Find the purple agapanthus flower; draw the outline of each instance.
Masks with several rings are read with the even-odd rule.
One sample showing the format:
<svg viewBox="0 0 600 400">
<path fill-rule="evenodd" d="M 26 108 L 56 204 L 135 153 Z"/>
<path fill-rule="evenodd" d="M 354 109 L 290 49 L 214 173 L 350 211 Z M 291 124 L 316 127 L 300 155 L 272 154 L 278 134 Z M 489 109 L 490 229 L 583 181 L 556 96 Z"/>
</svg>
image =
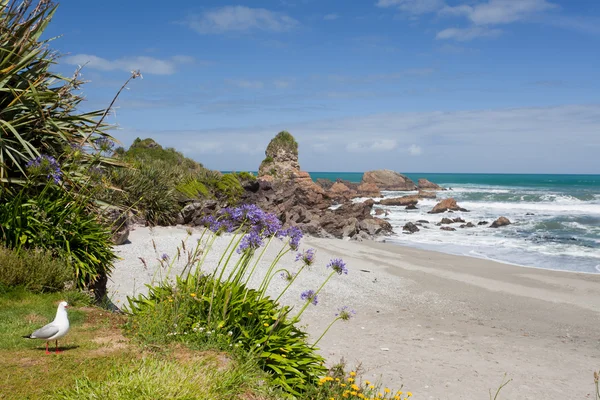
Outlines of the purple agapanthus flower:
<svg viewBox="0 0 600 400">
<path fill-rule="evenodd" d="M 46 175 L 48 179 L 52 179 L 56 184 L 60 183 L 63 173 L 58 162 L 54 157 L 46 155 L 41 155 L 30 161 L 25 166 L 30 170 L 38 173 L 42 175 Z"/>
<path fill-rule="evenodd" d="M 332 268 L 333 270 L 334 271 L 340 275 L 349 273 L 348 272 L 345 262 L 341 259 L 332 259 L 326 267 L 328 268 Z"/>
<path fill-rule="evenodd" d="M 307 290 L 303 292 L 302 291 L 300 298 L 305 301 L 311 302 L 314 306 L 318 304 L 318 297 L 314 290 Z"/>
<path fill-rule="evenodd" d="M 168 261 L 169 259 L 169 258 L 168 254 L 164 253 L 161 256 L 161 260 L 164 261 Z"/>
<path fill-rule="evenodd" d="M 302 261 L 306 266 L 310 266 L 313 264 L 315 255 L 315 250 L 311 248 L 303 252 L 298 252 L 296 256 L 295 261 L 299 261 L 302 260 Z"/>
<path fill-rule="evenodd" d="M 107 152 L 111 151 L 114 146 L 115 143 L 111 140 L 110 139 L 105 137 L 101 137 L 95 141 L 96 146 L 103 152 Z"/>
<path fill-rule="evenodd" d="M 285 236 L 289 236 L 289 244 L 291 249 L 293 250 L 297 250 L 299 246 L 300 240 L 302 239 L 303 235 L 303 234 L 300 228 L 296 226 L 292 226 L 286 230 L 288 231 L 286 232 Z"/>
<path fill-rule="evenodd" d="M 263 245 L 263 241 L 261 237 L 257 231 L 252 230 L 242 238 L 240 245 L 237 250 L 238 253 L 242 253 L 248 250 L 253 250 L 258 248 Z"/>
<path fill-rule="evenodd" d="M 350 319 L 356 315 L 356 312 L 348 307 L 349 306 L 344 306 L 338 309 L 338 313 L 334 314 L 337 315 L 335 316 L 345 321 L 349 320 Z"/>
</svg>

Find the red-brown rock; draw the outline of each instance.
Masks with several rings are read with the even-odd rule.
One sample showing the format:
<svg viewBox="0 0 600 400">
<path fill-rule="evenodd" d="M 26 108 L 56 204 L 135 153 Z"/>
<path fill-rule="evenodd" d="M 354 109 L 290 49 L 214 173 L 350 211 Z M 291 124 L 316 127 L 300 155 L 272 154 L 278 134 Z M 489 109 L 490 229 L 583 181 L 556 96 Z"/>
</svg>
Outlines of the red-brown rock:
<svg viewBox="0 0 600 400">
<path fill-rule="evenodd" d="M 376 185 L 380 190 L 409 191 L 416 190 L 417 188 L 414 182 L 407 177 L 397 172 L 390 170 L 376 170 L 372 171 L 364 172 L 361 183 L 371 183 Z"/>
<path fill-rule="evenodd" d="M 431 211 L 429 211 L 430 214 L 441 213 L 448 211 L 468 211 L 463 208 L 459 207 L 454 198 L 448 198 L 441 201 L 437 204 L 434 207 Z"/>
</svg>

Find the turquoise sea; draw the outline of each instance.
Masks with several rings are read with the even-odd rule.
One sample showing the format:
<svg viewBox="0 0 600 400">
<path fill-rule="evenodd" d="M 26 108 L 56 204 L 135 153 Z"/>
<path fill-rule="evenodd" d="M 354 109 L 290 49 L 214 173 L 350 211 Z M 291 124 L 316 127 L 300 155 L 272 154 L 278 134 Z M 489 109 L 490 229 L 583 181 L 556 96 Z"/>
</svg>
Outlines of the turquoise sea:
<svg viewBox="0 0 600 400">
<path fill-rule="evenodd" d="M 455 254 L 492 259 L 524 266 L 593 273 L 600 273 L 600 175 L 516 174 L 404 173 L 415 182 L 422 177 L 453 190 L 439 192 L 437 200 L 421 200 L 417 210 L 406 210 L 402 207 L 386 207 L 389 213 L 387 219 L 393 226 L 396 233 L 388 240 L 400 244 Z M 441 231 L 435 224 L 442 216 L 426 214 L 440 198 L 454 197 L 461 207 L 468 209 L 469 213 L 455 213 L 452 217 L 462 217 L 466 222 L 492 221 L 501 216 L 507 217 L 514 224 L 498 229 L 493 229 L 483 226 L 461 229 L 457 227 L 455 232 Z M 332 180 L 339 178 L 353 182 L 360 182 L 363 172 L 310 172 L 312 179 L 325 178 Z M 428 220 L 431 224 L 425 224 L 421 231 L 411 235 L 403 234 L 402 227 L 407 222 L 414 222 L 418 220 Z M 406 192 L 384 192 L 384 198 L 409 194 Z"/>
</svg>

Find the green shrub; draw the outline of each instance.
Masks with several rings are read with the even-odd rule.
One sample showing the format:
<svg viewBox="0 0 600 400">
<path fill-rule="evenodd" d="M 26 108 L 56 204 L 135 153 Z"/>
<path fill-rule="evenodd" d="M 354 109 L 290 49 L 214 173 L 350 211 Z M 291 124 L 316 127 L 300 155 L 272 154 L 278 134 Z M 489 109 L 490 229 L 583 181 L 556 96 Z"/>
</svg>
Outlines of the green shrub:
<svg viewBox="0 0 600 400">
<path fill-rule="evenodd" d="M 226 200 L 229 204 L 233 205 L 237 204 L 244 190 L 239 180 L 235 174 L 229 173 L 224 175 L 215 183 L 216 195 L 217 197 Z"/>
<path fill-rule="evenodd" d="M 0 197 L 0 241 L 8 247 L 17 251 L 24 249 L 42 249 L 50 252 L 53 256 L 64 259 L 71 267 L 72 277 L 79 287 L 84 287 L 102 276 L 109 276 L 112 269 L 112 263 L 116 257 L 112 248 L 110 231 L 101 225 L 94 209 L 90 208 L 89 199 L 67 191 L 58 186 L 49 183 L 39 192 L 35 186 L 33 188 L 25 187 L 16 194 L 5 192 Z"/>
<path fill-rule="evenodd" d="M 37 292 L 58 291 L 63 289 L 66 282 L 73 279 L 73 275 L 72 270 L 65 261 L 55 257 L 48 251 L 32 249 L 33 250 L 24 250 L 17 252 L 0 245 L 0 284 L 9 287 L 14 287 L 21 286 L 30 291 Z"/>
<path fill-rule="evenodd" d="M 298 155 L 298 144 L 293 136 L 289 132 L 285 131 L 281 131 L 272 139 L 266 149 L 265 153 L 267 157 L 272 157 L 277 153 L 279 149 L 283 149 L 296 155 Z"/>
<path fill-rule="evenodd" d="M 176 190 L 183 196 L 185 200 L 188 200 L 200 198 L 207 198 L 212 196 L 210 192 L 203 183 L 199 182 L 196 178 L 191 178 L 184 181 L 176 186 Z"/>
<path fill-rule="evenodd" d="M 208 343 L 227 349 L 238 349 L 257 358 L 261 367 L 272 376 L 272 381 L 291 395 L 301 396 L 325 374 L 324 359 L 318 354 L 316 345 L 322 336 L 310 345 L 306 333 L 296 326 L 307 307 L 318 304 L 317 295 L 333 276 L 347 274 L 344 261 L 337 259 L 331 260 L 327 266 L 328 275 L 318 289 L 304 291 L 299 295 L 305 304 L 291 316 L 289 307 L 280 305 L 278 301 L 293 284 L 300 273 L 314 263 L 314 250 L 310 249 L 296 254 L 296 258 L 301 264 L 296 273 L 291 271 L 292 266 L 278 267 L 279 260 L 290 251 L 297 251 L 302 234 L 298 228 L 282 229 L 281 222 L 272 214 L 266 213 L 253 204 L 221 210 L 219 217 L 207 217 L 206 222 L 209 226 L 195 246 L 186 246 L 185 239 L 170 258 L 167 254 L 156 257 L 160 265 L 154 274 L 160 273 L 159 283 L 148 285 L 148 293 L 128 299 L 130 315 L 129 328 L 142 342 L 155 343 L 178 341 L 198 347 Z M 202 263 L 219 234 L 225 230 L 234 232 L 219 264 L 207 274 L 202 270 Z M 267 244 L 283 238 L 288 238 L 269 267 L 259 272 L 257 268 Z M 276 299 L 267 298 L 266 291 L 276 275 L 284 278 L 289 282 Z M 173 281 L 161 278 L 168 276 L 176 260 L 187 260 L 182 272 Z M 343 306 L 324 333 L 338 320 L 348 321 L 353 313 Z M 263 278 L 258 288 L 246 287 L 253 274 L 260 274 Z"/>
<path fill-rule="evenodd" d="M 107 191 L 104 200 L 111 203 L 121 204 L 134 209 L 151 225 L 169 225 L 174 222 L 180 209 L 177 194 L 175 187 L 178 177 L 168 166 L 157 163 L 138 163 L 137 168 L 125 169 L 117 169 L 112 171 L 109 178 L 113 185 L 121 190 L 117 191 Z"/>
</svg>

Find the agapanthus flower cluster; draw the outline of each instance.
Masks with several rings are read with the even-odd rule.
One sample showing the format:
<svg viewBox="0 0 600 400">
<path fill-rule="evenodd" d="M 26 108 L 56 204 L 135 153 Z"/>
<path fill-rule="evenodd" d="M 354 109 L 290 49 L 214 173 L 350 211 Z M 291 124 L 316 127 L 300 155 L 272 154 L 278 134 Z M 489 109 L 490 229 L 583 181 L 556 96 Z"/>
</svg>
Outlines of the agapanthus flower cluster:
<svg viewBox="0 0 600 400">
<path fill-rule="evenodd" d="M 305 301 L 310 302 L 314 305 L 318 305 L 318 296 L 314 290 L 307 290 L 303 292 L 302 291 L 300 298 Z"/>
<path fill-rule="evenodd" d="M 348 307 L 349 306 L 344 306 L 338 309 L 338 313 L 334 314 L 340 319 L 346 321 L 350 319 L 356 315 L 356 312 Z"/>
<path fill-rule="evenodd" d="M 298 252 L 296 256 L 295 261 L 301 261 L 307 266 L 311 266 L 314 262 L 315 254 L 315 250 L 311 248 L 303 252 Z"/>
<path fill-rule="evenodd" d="M 345 262 L 341 259 L 333 259 L 327 264 L 326 268 L 330 268 L 338 274 L 340 275 L 349 273 L 348 272 Z"/>
<path fill-rule="evenodd" d="M 30 172 L 41 175 L 46 175 L 48 179 L 52 179 L 57 185 L 61 179 L 63 174 L 61 170 L 60 165 L 54 157 L 46 155 L 41 155 L 32 160 L 29 161 L 26 165 Z"/>
<path fill-rule="evenodd" d="M 255 250 L 263 245 L 263 240 L 260 234 L 256 230 L 252 230 L 245 235 L 242 239 L 240 244 L 237 250 L 238 253 L 242 253 L 248 250 Z"/>
<path fill-rule="evenodd" d="M 275 237 L 282 238 L 289 237 L 289 242 L 292 249 L 296 250 L 303 235 L 301 230 L 296 227 L 291 227 L 283 230 L 281 222 L 275 214 L 265 212 L 260 207 L 250 204 L 246 204 L 236 207 L 229 207 L 221 209 L 217 216 L 207 216 L 202 219 L 203 225 L 207 227 L 213 232 L 217 233 L 228 232 L 232 232 L 242 226 L 246 233 L 237 251 L 240 253 L 250 249 L 255 249 L 261 246 L 266 238 Z"/>
<path fill-rule="evenodd" d="M 114 146 L 114 142 L 111 140 L 105 137 L 101 137 L 95 141 L 95 145 L 103 152 L 108 152 L 112 150 Z"/>
</svg>

